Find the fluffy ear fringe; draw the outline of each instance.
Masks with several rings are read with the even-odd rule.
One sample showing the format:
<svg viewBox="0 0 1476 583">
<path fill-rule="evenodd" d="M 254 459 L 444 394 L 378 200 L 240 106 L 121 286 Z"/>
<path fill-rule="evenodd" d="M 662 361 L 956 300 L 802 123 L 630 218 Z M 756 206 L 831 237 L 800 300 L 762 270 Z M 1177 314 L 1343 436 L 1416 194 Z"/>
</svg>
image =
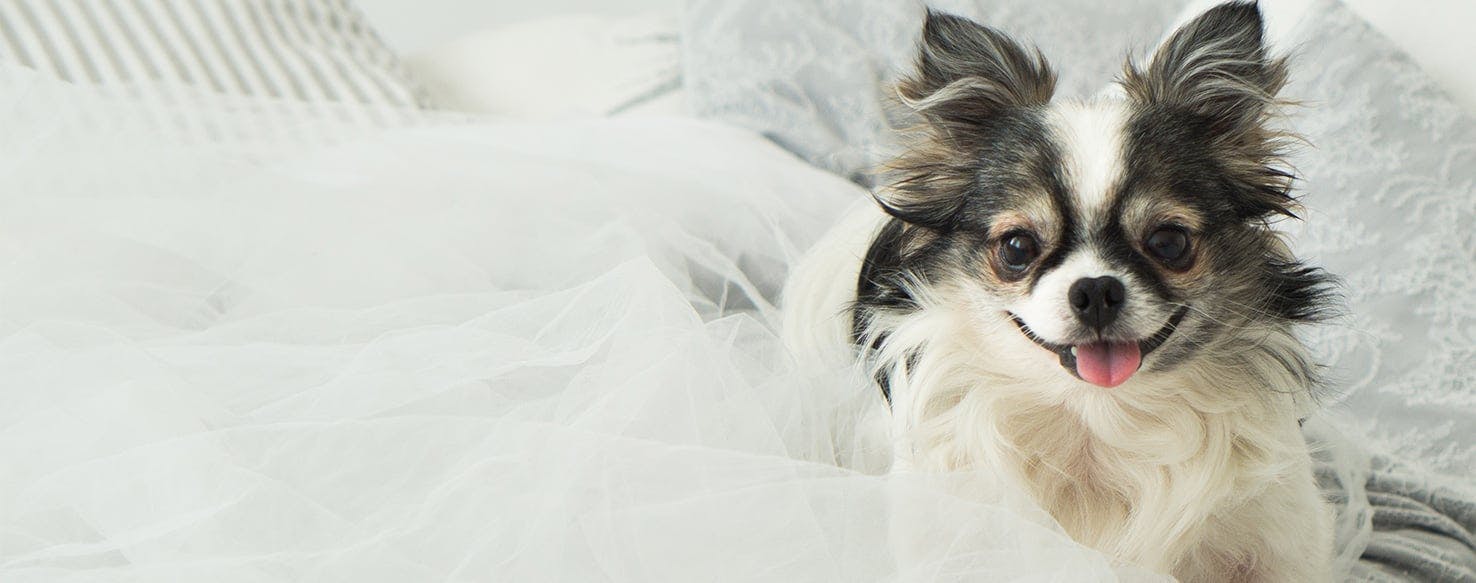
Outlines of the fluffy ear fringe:
<svg viewBox="0 0 1476 583">
<path fill-rule="evenodd" d="M 946 223 L 958 209 L 960 198 L 972 189 L 974 154 L 978 148 L 970 141 L 975 130 L 1005 109 L 1038 106 L 1048 103 L 1054 92 L 1056 76 L 1039 50 L 1022 46 L 1000 32 L 967 19 L 929 9 L 924 25 L 914 73 L 896 86 L 897 97 L 906 114 L 916 115 L 921 123 L 903 132 L 910 143 L 905 153 L 882 169 L 885 189 L 877 194 L 877 200 L 890 215 L 915 225 L 935 227 Z"/>
<path fill-rule="evenodd" d="M 1227 132 L 1259 124 L 1262 112 L 1275 103 L 1276 95 L 1286 82 L 1287 70 L 1284 59 L 1269 59 L 1263 41 L 1263 19 L 1255 2 L 1232 2 L 1217 6 L 1179 28 L 1157 51 L 1144 71 L 1130 61 L 1122 84 L 1130 96 L 1141 103 L 1156 105 L 1167 104 L 1190 109 L 1225 124 Z"/>
<path fill-rule="evenodd" d="M 1048 102 L 1054 92 L 1055 74 L 1038 50 L 1025 48 L 998 31 L 961 17 L 938 12 L 929 9 L 920 42 L 915 74 L 899 83 L 897 90 L 903 103 L 925 115 L 952 116 L 987 115 L 988 111 L 1010 106 L 1039 105 Z"/>
<path fill-rule="evenodd" d="M 1272 119 L 1287 102 L 1276 97 L 1287 80 L 1287 66 L 1284 58 L 1271 58 L 1264 43 L 1264 23 L 1257 3 L 1236 1 L 1216 6 L 1178 29 L 1155 53 L 1145 68 L 1129 60 L 1120 83 L 1130 99 L 1145 107 L 1188 112 L 1207 122 L 1212 141 L 1229 165 L 1226 169 L 1247 198 L 1241 211 L 1242 219 L 1263 219 L 1274 215 L 1295 216 L 1296 204 L 1290 193 L 1294 175 L 1284 157 L 1292 144 L 1302 141 L 1298 136 L 1272 127 Z"/>
</svg>

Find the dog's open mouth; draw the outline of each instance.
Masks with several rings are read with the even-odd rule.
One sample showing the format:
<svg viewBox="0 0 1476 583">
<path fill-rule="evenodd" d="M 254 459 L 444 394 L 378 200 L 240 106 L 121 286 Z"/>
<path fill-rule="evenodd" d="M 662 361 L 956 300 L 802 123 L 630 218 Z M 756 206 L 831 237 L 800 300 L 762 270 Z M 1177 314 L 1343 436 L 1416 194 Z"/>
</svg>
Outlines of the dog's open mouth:
<svg viewBox="0 0 1476 583">
<path fill-rule="evenodd" d="M 1172 315 L 1162 328 L 1146 338 L 1135 341 L 1101 341 L 1070 345 L 1055 344 L 1044 340 L 1037 335 L 1017 315 L 1009 314 L 1022 333 L 1036 344 L 1056 354 L 1062 367 L 1084 381 L 1104 387 L 1115 387 L 1129 379 L 1141 366 L 1143 358 L 1166 342 L 1187 314 L 1188 307 L 1184 306 Z"/>
</svg>

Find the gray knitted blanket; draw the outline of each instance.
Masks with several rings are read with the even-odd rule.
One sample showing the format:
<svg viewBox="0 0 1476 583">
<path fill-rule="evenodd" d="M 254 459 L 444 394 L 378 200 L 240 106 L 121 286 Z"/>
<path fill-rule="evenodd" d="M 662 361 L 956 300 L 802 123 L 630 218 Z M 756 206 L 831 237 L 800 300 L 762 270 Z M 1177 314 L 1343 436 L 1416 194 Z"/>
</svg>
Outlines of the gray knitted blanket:
<svg viewBox="0 0 1476 583">
<path fill-rule="evenodd" d="M 1339 565 L 1346 581 L 1373 582 L 1465 582 L 1476 581 L 1476 498 L 1470 490 L 1396 460 L 1387 455 L 1365 456 L 1356 446 L 1341 439 L 1341 452 L 1329 445 L 1327 426 L 1307 430 L 1310 445 L 1319 450 L 1316 471 L 1324 496 L 1337 510 Z"/>
<path fill-rule="evenodd" d="M 1347 580 L 1384 582 L 1407 581 L 1476 581 L 1476 503 L 1466 494 L 1432 484 L 1417 472 L 1401 468 L 1386 457 L 1376 457 L 1366 484 L 1366 496 L 1372 510 L 1369 522 L 1371 537 Z M 1323 479 L 1330 500 L 1346 504 L 1347 492 L 1330 479 L 1325 467 L 1319 477 Z"/>
</svg>

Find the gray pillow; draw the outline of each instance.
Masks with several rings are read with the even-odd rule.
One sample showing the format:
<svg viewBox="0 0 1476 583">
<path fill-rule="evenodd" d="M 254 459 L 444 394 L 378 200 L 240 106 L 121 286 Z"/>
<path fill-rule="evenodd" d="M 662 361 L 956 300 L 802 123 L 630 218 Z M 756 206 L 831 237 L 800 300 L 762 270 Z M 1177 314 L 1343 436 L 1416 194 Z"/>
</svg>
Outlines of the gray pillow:
<svg viewBox="0 0 1476 583">
<path fill-rule="evenodd" d="M 684 76 L 694 113 L 756 130 L 814 164 L 866 184 L 866 172 L 886 158 L 890 140 L 884 106 L 890 82 L 911 66 L 925 8 L 918 2 L 848 0 L 694 0 L 688 3 L 682 30 Z M 1138 54 L 1156 43 L 1185 3 L 1179 0 L 1138 0 L 1042 2 L 1035 0 L 942 0 L 929 3 L 936 9 L 969 17 L 1037 44 L 1060 73 L 1057 96 L 1083 96 L 1096 92 L 1115 77 L 1128 53 Z"/>
<path fill-rule="evenodd" d="M 1305 105 L 1291 111 L 1290 125 L 1306 137 L 1310 145 L 1293 160 L 1303 178 L 1296 186 L 1303 194 L 1305 222 L 1284 224 L 1299 254 L 1343 278 L 1349 316 L 1312 332 L 1311 341 L 1329 367 L 1332 396 L 1383 448 L 1409 463 L 1458 477 L 1467 485 L 1476 475 L 1476 121 L 1456 104 L 1400 50 L 1342 4 L 1329 1 L 1314 6 L 1292 37 L 1296 45 L 1290 84 L 1282 94 Z"/>
</svg>

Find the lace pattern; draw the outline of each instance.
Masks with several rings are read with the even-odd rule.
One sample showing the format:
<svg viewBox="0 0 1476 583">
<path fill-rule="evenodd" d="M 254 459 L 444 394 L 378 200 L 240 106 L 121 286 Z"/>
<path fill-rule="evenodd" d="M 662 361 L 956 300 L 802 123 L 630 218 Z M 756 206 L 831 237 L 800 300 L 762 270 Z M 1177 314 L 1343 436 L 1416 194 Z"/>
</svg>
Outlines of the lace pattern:
<svg viewBox="0 0 1476 583">
<path fill-rule="evenodd" d="M 1294 160 L 1300 171 L 1306 222 L 1285 225 L 1299 254 L 1343 277 L 1348 316 L 1310 333 L 1310 340 L 1328 366 L 1333 410 L 1348 414 L 1379 448 L 1423 468 L 1470 479 L 1476 461 L 1476 297 L 1476 123 L 1402 53 L 1350 11 L 1333 5 L 1300 26 L 1291 84 L 1283 94 L 1304 103 L 1290 120 L 1311 145 Z"/>
</svg>

